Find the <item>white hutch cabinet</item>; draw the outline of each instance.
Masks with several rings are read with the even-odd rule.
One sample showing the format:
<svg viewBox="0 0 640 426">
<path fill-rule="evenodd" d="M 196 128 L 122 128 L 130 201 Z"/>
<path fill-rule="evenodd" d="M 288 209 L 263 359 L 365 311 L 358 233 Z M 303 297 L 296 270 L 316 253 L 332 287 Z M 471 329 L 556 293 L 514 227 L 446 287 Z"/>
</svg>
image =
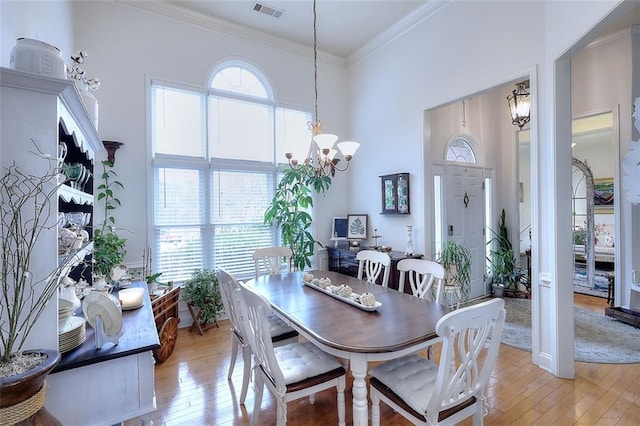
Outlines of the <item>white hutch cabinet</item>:
<svg viewBox="0 0 640 426">
<path fill-rule="evenodd" d="M 147 295 L 145 307 L 123 314 L 123 336 L 118 345 L 107 344 L 99 350 L 95 349 L 94 333 L 87 323 L 87 339 L 83 345 L 64 354 L 59 366 L 47 377 L 47 409 L 64 424 L 114 424 L 155 410 L 153 349 L 158 346 L 158 338 L 149 299 Z M 66 142 L 72 161 L 81 163 L 93 172 L 95 153 L 104 149 L 96 129 L 72 80 L 50 78 L 0 67 L 0 164 L 3 170 L 15 162 L 23 173 L 41 175 L 51 166 L 55 166 L 60 141 Z M 29 337 L 24 349 L 49 348 L 58 349 L 58 304 L 56 296 L 48 305 Z M 57 215 L 52 213 L 47 224 L 50 228 L 39 239 L 36 258 L 32 260 L 32 275 L 43 277 L 58 265 Z M 93 212 L 93 178 L 84 188 L 76 189 L 62 184 L 54 211 L 76 211 Z M 74 256 L 77 264 L 91 251 L 91 242 Z M 37 150 L 54 161 L 48 162 L 34 154 Z"/>
</svg>

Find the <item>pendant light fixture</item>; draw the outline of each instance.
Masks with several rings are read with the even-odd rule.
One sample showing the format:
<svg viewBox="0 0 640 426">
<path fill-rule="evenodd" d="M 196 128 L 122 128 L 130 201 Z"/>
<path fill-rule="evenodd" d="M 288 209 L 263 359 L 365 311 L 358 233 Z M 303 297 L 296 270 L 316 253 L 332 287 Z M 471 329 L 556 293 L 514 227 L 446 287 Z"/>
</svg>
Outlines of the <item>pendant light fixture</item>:
<svg viewBox="0 0 640 426">
<path fill-rule="evenodd" d="M 524 125 L 530 121 L 530 105 L 531 107 L 529 88 L 529 79 L 515 84 L 516 88 L 512 91 L 512 95 L 508 96 L 507 98 L 512 119 L 512 124 L 518 126 L 521 130 Z"/>
<path fill-rule="evenodd" d="M 306 157 L 302 162 L 294 157 L 293 153 L 287 153 L 285 154 L 291 168 L 303 171 L 310 177 L 334 176 L 336 171 L 343 171 L 347 169 L 352 158 L 359 146 L 359 143 L 351 141 L 344 141 L 337 144 L 335 149 L 334 145 L 339 136 L 328 134 L 322 132 L 324 125 L 319 119 L 318 114 L 318 76 L 317 53 L 317 23 L 316 0 L 313 0 L 313 45 L 314 77 L 314 122 L 308 122 L 308 126 L 312 133 L 310 144 Z M 339 150 L 347 163 L 342 169 L 338 167 L 340 159 L 335 157 Z"/>
</svg>

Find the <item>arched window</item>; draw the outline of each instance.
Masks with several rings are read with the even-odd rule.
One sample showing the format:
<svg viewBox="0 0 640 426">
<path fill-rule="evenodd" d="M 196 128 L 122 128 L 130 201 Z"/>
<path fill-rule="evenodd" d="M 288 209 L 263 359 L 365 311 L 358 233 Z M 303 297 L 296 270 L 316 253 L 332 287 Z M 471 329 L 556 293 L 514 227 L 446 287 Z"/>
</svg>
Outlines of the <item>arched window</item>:
<svg viewBox="0 0 640 426">
<path fill-rule="evenodd" d="M 477 160 L 475 152 L 473 148 L 473 141 L 471 137 L 467 135 L 458 135 L 453 137 L 447 145 L 445 156 L 446 161 L 477 164 Z"/>
<path fill-rule="evenodd" d="M 252 70 L 245 66 L 233 65 L 229 65 L 216 72 L 211 82 L 211 88 L 216 90 L 264 99 L 272 99 L 271 94 L 263 82 L 261 77 L 256 70 Z"/>
<path fill-rule="evenodd" d="M 279 231 L 264 222 L 264 212 L 272 200 L 278 179 L 278 166 L 286 161 L 284 152 L 296 152 L 292 149 L 311 136 L 306 123 L 311 120 L 310 112 L 278 106 L 267 78 L 254 66 L 238 60 L 232 60 L 213 67 L 206 87 L 196 88 L 178 83 L 152 79 L 150 94 L 154 183 L 153 201 L 154 245 L 153 270 L 162 271 L 166 280 L 182 281 L 189 278 L 192 270 L 225 268 L 240 278 L 248 278 L 254 275 L 254 264 L 251 256 L 255 248 L 278 245 Z"/>
</svg>

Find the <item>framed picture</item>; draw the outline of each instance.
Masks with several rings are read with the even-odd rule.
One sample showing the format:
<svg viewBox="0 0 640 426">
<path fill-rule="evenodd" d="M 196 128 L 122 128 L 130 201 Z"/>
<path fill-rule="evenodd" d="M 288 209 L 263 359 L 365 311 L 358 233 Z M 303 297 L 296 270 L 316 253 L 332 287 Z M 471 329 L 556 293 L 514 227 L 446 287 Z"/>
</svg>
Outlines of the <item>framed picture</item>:
<svg viewBox="0 0 640 426">
<path fill-rule="evenodd" d="M 380 176 L 381 180 L 382 206 L 382 214 L 410 214 L 409 172 Z"/>
<path fill-rule="evenodd" d="M 595 213 L 604 214 L 610 213 L 611 215 L 614 211 L 614 187 L 613 178 L 596 178 L 594 181 L 594 197 Z"/>
<path fill-rule="evenodd" d="M 347 214 L 347 239 L 357 239 L 359 240 L 367 238 L 368 214 Z"/>
<path fill-rule="evenodd" d="M 332 224 L 332 235 L 331 240 L 339 241 L 340 240 L 347 240 L 347 228 L 348 230 L 347 221 L 347 217 L 334 217 Z"/>
</svg>

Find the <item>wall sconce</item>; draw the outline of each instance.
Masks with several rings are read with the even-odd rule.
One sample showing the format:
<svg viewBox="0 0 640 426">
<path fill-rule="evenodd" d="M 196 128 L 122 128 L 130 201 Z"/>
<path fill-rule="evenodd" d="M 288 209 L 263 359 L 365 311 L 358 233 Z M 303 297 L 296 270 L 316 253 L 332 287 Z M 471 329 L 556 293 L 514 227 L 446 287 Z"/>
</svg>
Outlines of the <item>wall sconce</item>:
<svg viewBox="0 0 640 426">
<path fill-rule="evenodd" d="M 104 145 L 107 151 L 107 158 L 109 162 L 113 165 L 115 164 L 115 153 L 123 144 L 122 142 L 114 141 L 103 141 L 103 145 Z"/>
<path fill-rule="evenodd" d="M 507 98 L 512 119 L 512 124 L 518 126 L 521 130 L 524 125 L 530 121 L 530 105 L 531 107 L 529 88 L 529 79 L 515 84 L 517 88 L 512 91 L 512 95 L 508 96 Z"/>
</svg>

